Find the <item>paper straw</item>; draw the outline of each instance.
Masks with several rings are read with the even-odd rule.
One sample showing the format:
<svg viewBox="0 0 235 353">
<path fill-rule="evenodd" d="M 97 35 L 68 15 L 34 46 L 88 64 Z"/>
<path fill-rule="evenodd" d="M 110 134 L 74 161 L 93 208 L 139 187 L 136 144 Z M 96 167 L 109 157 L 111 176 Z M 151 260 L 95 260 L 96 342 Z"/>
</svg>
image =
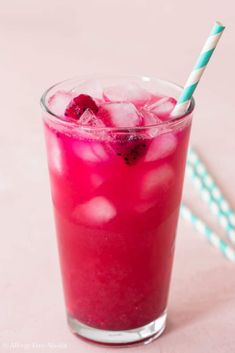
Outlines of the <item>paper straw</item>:
<svg viewBox="0 0 235 353">
<path fill-rule="evenodd" d="M 176 116 L 184 114 L 187 110 L 191 100 L 192 96 L 209 61 L 225 28 L 225 26 L 218 22 L 215 23 L 203 48 L 190 75 L 184 87 L 183 91 L 180 96 L 174 109 L 172 112 L 172 116 Z"/>
<path fill-rule="evenodd" d="M 233 249 L 222 239 L 220 239 L 219 235 L 216 233 L 197 216 L 184 204 L 181 205 L 180 213 L 181 217 L 186 220 L 200 233 L 217 249 L 229 260 L 233 262 L 235 262 L 235 253 Z"/>
<path fill-rule="evenodd" d="M 222 192 L 209 173 L 206 167 L 197 154 L 191 147 L 189 151 L 186 170 L 187 175 L 189 175 L 193 182 L 195 186 L 200 192 L 201 196 L 205 202 L 209 205 L 210 210 L 215 214 L 220 224 L 225 230 L 228 238 L 235 244 L 235 215 L 233 210 L 224 196 Z"/>
</svg>

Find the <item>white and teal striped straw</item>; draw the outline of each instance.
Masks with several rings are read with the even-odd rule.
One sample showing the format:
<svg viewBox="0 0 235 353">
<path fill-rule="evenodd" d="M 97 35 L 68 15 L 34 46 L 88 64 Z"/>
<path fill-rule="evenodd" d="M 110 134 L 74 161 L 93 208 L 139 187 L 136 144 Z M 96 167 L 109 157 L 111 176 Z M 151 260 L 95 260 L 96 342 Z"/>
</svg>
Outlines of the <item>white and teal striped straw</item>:
<svg viewBox="0 0 235 353">
<path fill-rule="evenodd" d="M 225 26 L 218 22 L 216 22 L 213 27 L 205 44 L 187 81 L 185 85 L 182 93 L 178 99 L 176 106 L 172 112 L 172 116 L 176 116 L 184 114 L 187 110 L 191 99 L 193 94 L 208 63 L 210 59 L 225 28 Z"/>
<path fill-rule="evenodd" d="M 219 235 L 216 233 L 197 216 L 184 204 L 181 204 L 180 214 L 182 218 L 186 220 L 200 233 L 216 248 L 229 260 L 233 262 L 235 262 L 235 253 L 233 249 L 222 239 L 220 239 Z"/>
<path fill-rule="evenodd" d="M 209 173 L 204 163 L 200 159 L 196 152 L 190 147 L 187 162 L 186 172 L 191 178 L 195 186 L 199 191 L 204 201 L 208 204 L 210 209 L 216 216 L 220 224 L 225 230 L 228 238 L 235 244 L 235 214 L 232 208 L 224 196 L 222 192 L 214 180 Z"/>
</svg>

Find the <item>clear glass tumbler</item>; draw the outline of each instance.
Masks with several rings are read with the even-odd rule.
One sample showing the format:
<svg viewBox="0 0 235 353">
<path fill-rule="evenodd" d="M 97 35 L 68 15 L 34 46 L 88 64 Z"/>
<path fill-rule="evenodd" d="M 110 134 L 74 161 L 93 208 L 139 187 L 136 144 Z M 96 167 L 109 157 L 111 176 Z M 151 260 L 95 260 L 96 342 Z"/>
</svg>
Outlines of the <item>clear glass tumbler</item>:
<svg viewBox="0 0 235 353">
<path fill-rule="evenodd" d="M 167 303 L 174 251 L 176 230 L 181 197 L 187 151 L 194 101 L 192 101 L 185 115 L 152 126 L 130 128 L 82 127 L 75 122 L 67 121 L 61 118 L 62 113 L 50 111 L 49 102 L 59 92 L 70 92 L 86 86 L 91 78 L 76 78 L 55 85 L 47 90 L 42 97 L 41 102 L 46 140 L 52 196 L 67 314 L 68 324 L 72 332 L 86 339 L 105 344 L 122 345 L 150 341 L 159 336 L 165 328 L 167 313 Z M 104 86 L 122 83 L 135 82 L 148 91 L 176 98 L 180 95 L 182 88 L 172 83 L 149 77 L 102 77 L 97 80 Z"/>
</svg>

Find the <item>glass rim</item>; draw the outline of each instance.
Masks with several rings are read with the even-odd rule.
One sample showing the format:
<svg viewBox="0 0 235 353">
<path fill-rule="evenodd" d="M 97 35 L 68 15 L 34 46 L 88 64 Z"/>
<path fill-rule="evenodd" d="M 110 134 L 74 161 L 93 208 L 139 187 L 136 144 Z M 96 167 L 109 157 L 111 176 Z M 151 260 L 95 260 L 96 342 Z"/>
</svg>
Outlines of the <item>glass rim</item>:
<svg viewBox="0 0 235 353">
<path fill-rule="evenodd" d="M 42 109 L 45 113 L 49 114 L 51 120 L 57 124 L 63 125 L 68 127 L 72 127 L 75 129 L 81 129 L 88 132 L 95 131 L 114 131 L 118 132 L 124 130 L 130 132 L 137 131 L 159 127 L 167 126 L 167 127 L 178 122 L 184 121 L 194 110 L 195 106 L 195 101 L 194 97 L 191 98 L 189 106 L 185 113 L 175 117 L 170 120 L 163 121 L 159 123 L 149 125 L 141 126 L 130 127 L 126 126 L 120 127 L 94 127 L 78 125 L 76 122 L 63 120 L 61 117 L 51 111 L 46 102 L 47 95 L 56 87 L 62 84 L 68 83 L 73 81 L 77 79 L 78 80 L 83 78 L 88 80 L 94 78 L 108 78 L 119 79 L 123 78 L 138 79 L 147 82 L 151 80 L 154 80 L 161 84 L 166 84 L 171 87 L 182 91 L 183 87 L 171 81 L 166 80 L 158 78 L 153 76 L 137 75 L 88 75 L 84 76 L 80 75 L 82 76 L 77 76 L 58 82 L 51 86 L 45 91 L 41 97 L 40 101 L 40 105 Z"/>
</svg>

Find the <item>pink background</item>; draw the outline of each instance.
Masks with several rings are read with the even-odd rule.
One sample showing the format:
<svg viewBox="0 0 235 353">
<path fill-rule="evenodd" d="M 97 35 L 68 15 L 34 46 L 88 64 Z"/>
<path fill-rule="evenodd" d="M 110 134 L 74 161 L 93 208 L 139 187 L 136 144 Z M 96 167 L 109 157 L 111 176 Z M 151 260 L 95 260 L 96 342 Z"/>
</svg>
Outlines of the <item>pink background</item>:
<svg viewBox="0 0 235 353">
<path fill-rule="evenodd" d="M 223 20 L 227 28 L 196 94 L 197 106 L 191 140 L 201 153 L 235 206 L 235 190 L 234 185 L 235 115 L 234 100 L 235 8 L 233 0 L 216 1 L 212 0 L 191 1 L 187 0 L 60 0 L 0 0 L 0 103 L 2 119 L 0 133 L 0 189 L 1 239 L 0 254 L 1 258 L 0 317 L 0 352 L 84 352 L 107 353 L 113 349 L 93 346 L 78 339 L 69 333 L 65 321 L 63 301 L 51 209 L 43 134 L 40 118 L 39 98 L 44 89 L 55 82 L 75 75 L 95 73 L 114 73 L 154 75 L 183 84 L 215 19 Z M 179 226 L 176 257 L 170 298 L 168 327 L 162 338 L 147 346 L 130 348 L 129 352 L 170 353 L 178 352 L 196 353 L 201 352 L 226 353 L 235 351 L 235 266 L 227 261 L 189 226 L 181 221 Z M 196 191 L 191 197 L 191 204 L 207 218 L 208 209 L 202 204 Z M 211 222 L 217 226 L 212 217 Z"/>
</svg>

